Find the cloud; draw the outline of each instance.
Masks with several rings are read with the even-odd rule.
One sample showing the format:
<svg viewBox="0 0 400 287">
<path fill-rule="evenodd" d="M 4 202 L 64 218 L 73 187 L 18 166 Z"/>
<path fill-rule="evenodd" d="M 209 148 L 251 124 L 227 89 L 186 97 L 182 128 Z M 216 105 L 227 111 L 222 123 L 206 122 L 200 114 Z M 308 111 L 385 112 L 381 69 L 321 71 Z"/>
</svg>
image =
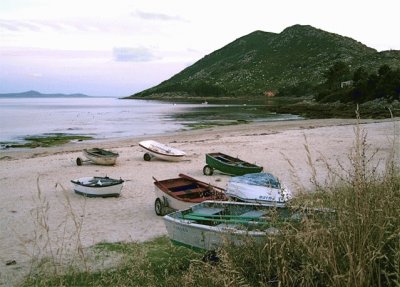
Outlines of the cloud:
<svg viewBox="0 0 400 287">
<path fill-rule="evenodd" d="M 32 73 L 27 75 L 33 78 L 42 78 L 43 76 L 43 74 L 41 73 Z"/>
<path fill-rule="evenodd" d="M 113 49 L 113 55 L 115 60 L 121 62 L 146 62 L 151 61 L 156 59 L 156 58 L 150 50 L 145 48 L 139 48 L 121 47 L 117 47 Z"/>
<path fill-rule="evenodd" d="M 43 32 L 47 31 L 62 32 L 72 32 L 77 31 L 88 32 L 86 31 L 95 32 L 104 32 L 110 23 L 104 23 L 90 19 L 86 19 L 85 21 L 77 19 L 57 20 L 58 21 L 48 20 L 38 20 L 34 19 L 30 20 L 10 20 L 0 19 L 0 31 L 2 30 L 10 32 L 22 32 L 26 31 L 31 32 Z"/>
<path fill-rule="evenodd" d="M 12 32 L 24 30 L 35 31 L 39 31 L 40 29 L 37 24 L 33 23 L 29 21 L 8 20 L 1 20 L 0 18 L 0 30 L 12 31 Z"/>
<path fill-rule="evenodd" d="M 2 64 L 9 63 L 17 66 L 24 62 L 28 61 L 33 65 L 55 65 L 61 63 L 75 61 L 75 62 L 84 63 L 84 61 L 88 61 L 90 63 L 97 61 L 103 62 L 108 61 L 111 57 L 111 51 L 107 50 L 102 51 L 96 50 L 65 50 L 49 49 L 33 48 L 19 47 L 21 48 L 13 47 L 0 47 L 0 63 Z"/>
<path fill-rule="evenodd" d="M 137 11 L 132 13 L 132 16 L 136 16 L 141 19 L 147 20 L 151 20 L 170 21 L 185 21 L 184 19 L 178 16 L 172 16 L 165 14 L 157 13 L 153 13 L 145 12 L 137 10 Z"/>
</svg>

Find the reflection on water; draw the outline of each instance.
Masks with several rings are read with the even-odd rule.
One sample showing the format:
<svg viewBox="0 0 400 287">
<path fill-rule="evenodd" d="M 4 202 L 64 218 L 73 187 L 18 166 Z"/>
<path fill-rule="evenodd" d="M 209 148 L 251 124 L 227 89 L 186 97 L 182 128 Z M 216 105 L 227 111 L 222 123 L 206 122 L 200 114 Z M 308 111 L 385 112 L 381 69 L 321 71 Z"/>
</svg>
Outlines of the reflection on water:
<svg viewBox="0 0 400 287">
<path fill-rule="evenodd" d="M 23 140 L 26 136 L 61 133 L 92 136 L 97 139 L 119 138 L 133 136 L 151 135 L 176 131 L 189 127 L 194 127 L 198 124 L 210 126 L 264 120 L 268 121 L 298 119 L 296 115 L 279 115 L 268 112 L 266 105 L 243 104 L 239 105 L 226 104 L 214 105 L 190 104 L 175 104 L 162 102 L 141 100 L 122 100 L 114 98 L 20 98 L 16 99 L 8 98 L 0 98 L 0 142 Z"/>
<path fill-rule="evenodd" d="M 98 139 L 162 133 L 179 130 L 183 126 L 178 122 L 166 116 L 175 113 L 185 106 L 152 101 L 134 100 L 121 100 L 113 98 L 30 98 L 8 99 L 0 99 L 0 142 L 20 140 L 29 135 L 39 135 L 49 133 L 61 133 L 85 135 L 90 135 Z"/>
<path fill-rule="evenodd" d="M 256 104 L 247 105 L 247 104 L 236 105 L 228 104 L 222 105 L 204 105 L 185 109 L 184 112 L 174 114 L 174 118 L 185 125 L 193 128 L 202 127 L 206 127 L 228 125 L 245 123 L 259 121 L 270 121 L 293 120 L 302 119 L 298 116 L 289 114 L 278 114 L 269 111 L 268 106 L 264 105 Z"/>
</svg>

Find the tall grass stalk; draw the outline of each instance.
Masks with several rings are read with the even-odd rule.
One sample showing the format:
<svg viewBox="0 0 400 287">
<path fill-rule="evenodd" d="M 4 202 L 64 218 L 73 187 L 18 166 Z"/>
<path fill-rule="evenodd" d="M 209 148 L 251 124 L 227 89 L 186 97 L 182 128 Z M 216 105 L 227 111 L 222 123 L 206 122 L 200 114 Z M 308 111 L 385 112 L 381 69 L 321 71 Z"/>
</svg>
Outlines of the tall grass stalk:
<svg viewBox="0 0 400 287">
<path fill-rule="evenodd" d="M 72 206 L 68 192 L 62 185 L 56 183 L 54 192 L 58 192 L 57 187 L 61 187 L 62 201 L 64 206 L 64 210 L 52 210 L 51 205 L 40 186 L 40 176 L 38 176 L 36 182 L 37 188 L 37 192 L 33 199 L 35 207 L 31 212 L 32 222 L 34 229 L 33 236 L 28 245 L 24 245 L 26 254 L 31 258 L 31 274 L 34 275 L 38 272 L 42 272 L 54 275 L 58 275 L 64 272 L 66 268 L 73 266 L 88 270 L 88 268 L 81 239 L 81 232 L 84 220 L 85 206 L 85 201 L 79 212 L 81 215 L 77 214 Z M 66 213 L 62 221 L 56 224 L 52 223 L 51 217 L 55 212 Z"/>
</svg>

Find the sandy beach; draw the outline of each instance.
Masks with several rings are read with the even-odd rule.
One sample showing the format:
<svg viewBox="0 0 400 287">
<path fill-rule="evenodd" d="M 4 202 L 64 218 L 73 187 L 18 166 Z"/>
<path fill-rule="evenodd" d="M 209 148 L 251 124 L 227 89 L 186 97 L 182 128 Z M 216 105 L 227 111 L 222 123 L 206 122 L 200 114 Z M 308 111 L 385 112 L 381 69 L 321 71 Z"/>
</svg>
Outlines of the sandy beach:
<svg viewBox="0 0 400 287">
<path fill-rule="evenodd" d="M 0 285 L 12 286 L 15 279 L 24 275 L 29 271 L 31 254 L 45 255 L 48 250 L 47 239 L 49 238 L 53 248 L 66 251 L 74 249 L 78 234 L 81 243 L 86 247 L 101 242 L 140 242 L 167 234 L 161 217 L 157 216 L 154 211 L 154 186 L 152 177 L 159 179 L 171 178 L 183 173 L 224 188 L 230 177 L 217 172 L 212 176 L 205 176 L 202 172 L 205 162 L 205 153 L 219 151 L 263 166 L 265 171 L 274 174 L 295 193 L 312 189 L 311 171 L 307 163 L 307 153 L 305 145 L 309 148 L 318 178 L 322 183 L 326 178 L 325 162 L 335 165 L 338 160 L 345 167 L 349 165 L 348 158 L 354 143 L 356 120 L 326 119 L 260 123 L 181 132 L 172 134 L 105 141 L 72 143 L 59 147 L 18 150 L 0 150 Z M 387 120 L 362 120 L 360 126 L 367 134 L 367 143 L 371 153 L 378 150 L 373 160 L 382 169 L 394 143 L 396 151 L 400 152 L 399 133 L 400 119 Z M 95 175 L 126 179 L 120 198 L 86 198 L 73 193 L 71 179 Z M 153 139 L 187 152 L 186 160 L 179 162 L 168 162 L 157 160 L 147 162 L 143 160 L 144 151 L 137 143 L 145 139 Z M 77 157 L 82 157 L 82 149 L 96 146 L 110 149 L 120 154 L 116 166 L 103 166 L 88 164 L 77 166 L 75 162 Z M 83 224 L 77 235 L 74 219 Z M 39 222 L 48 229 L 44 234 L 41 230 Z M 395 159 L 400 164 L 398 152 Z M 13 259 L 15 264 L 7 265 Z"/>
</svg>

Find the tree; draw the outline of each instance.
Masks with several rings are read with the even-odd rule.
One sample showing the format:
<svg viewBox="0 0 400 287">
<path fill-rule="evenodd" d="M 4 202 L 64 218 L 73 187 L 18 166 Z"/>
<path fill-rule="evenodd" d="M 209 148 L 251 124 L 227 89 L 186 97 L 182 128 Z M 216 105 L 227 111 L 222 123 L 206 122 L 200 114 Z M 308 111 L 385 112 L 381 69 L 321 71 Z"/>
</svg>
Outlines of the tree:
<svg viewBox="0 0 400 287">
<path fill-rule="evenodd" d="M 377 82 L 375 97 L 380 98 L 386 98 L 392 100 L 399 99 L 400 81 L 400 75 L 399 70 L 393 70 L 387 65 L 382 65 L 378 71 L 378 84 Z"/>
<path fill-rule="evenodd" d="M 378 72 L 378 76 L 383 78 L 390 74 L 392 70 L 391 69 L 389 65 L 385 64 L 386 65 L 382 65 L 379 69 Z"/>
<path fill-rule="evenodd" d="M 354 71 L 353 75 L 353 79 L 354 85 L 356 85 L 362 82 L 366 82 L 366 81 L 368 78 L 368 73 L 365 69 L 364 67 L 360 67 Z"/>
<path fill-rule="evenodd" d="M 333 64 L 333 66 L 328 69 L 329 70 L 325 72 L 324 77 L 326 78 L 326 82 L 325 83 L 328 88 L 332 90 L 340 88 L 340 86 L 341 82 L 346 81 L 350 79 L 350 70 L 348 65 L 343 62 L 340 61 Z"/>
</svg>

